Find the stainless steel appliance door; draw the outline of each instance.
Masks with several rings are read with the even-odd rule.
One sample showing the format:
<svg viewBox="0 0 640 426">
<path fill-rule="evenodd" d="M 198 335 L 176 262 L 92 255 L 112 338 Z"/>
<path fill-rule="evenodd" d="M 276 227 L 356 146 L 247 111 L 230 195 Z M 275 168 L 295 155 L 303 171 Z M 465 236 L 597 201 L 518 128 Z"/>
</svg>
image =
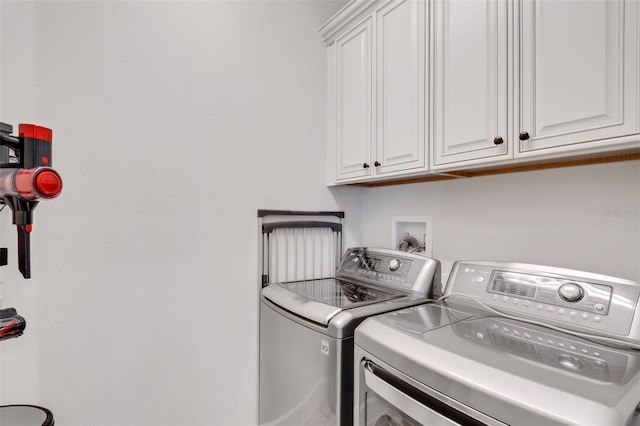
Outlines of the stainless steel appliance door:
<svg viewBox="0 0 640 426">
<path fill-rule="evenodd" d="M 438 426 L 461 425 L 477 426 L 486 425 L 504 425 L 504 424 L 473 409 L 463 406 L 455 401 L 423 385 L 404 377 L 400 374 L 391 372 L 392 368 L 379 366 L 380 361 L 375 363 L 365 357 L 359 367 L 356 379 L 356 394 L 355 426 L 408 426 L 431 425 Z M 360 349 L 356 347 L 356 359 L 362 359 Z"/>
<path fill-rule="evenodd" d="M 365 395 L 366 426 L 406 426 L 435 425 L 457 425 L 457 424 L 417 401 L 402 390 L 394 386 L 375 374 L 372 370 L 370 365 L 364 365 L 363 369 L 364 379 L 368 390 Z"/>
<path fill-rule="evenodd" d="M 260 310 L 260 404 L 259 419 L 260 425 L 289 425 L 293 426 L 310 425 L 350 425 L 352 420 L 352 411 L 353 338 L 343 339 L 334 338 L 291 319 L 286 312 L 262 300 Z"/>
</svg>

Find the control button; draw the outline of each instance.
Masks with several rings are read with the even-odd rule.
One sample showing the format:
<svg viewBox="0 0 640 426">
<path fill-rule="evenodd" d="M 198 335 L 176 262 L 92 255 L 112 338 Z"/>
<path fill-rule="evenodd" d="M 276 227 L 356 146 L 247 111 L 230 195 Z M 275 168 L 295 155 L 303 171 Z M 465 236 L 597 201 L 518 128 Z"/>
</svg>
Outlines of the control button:
<svg viewBox="0 0 640 426">
<path fill-rule="evenodd" d="M 477 332 L 476 335 L 476 337 L 480 340 L 484 339 L 484 335 L 480 332 Z"/>
<path fill-rule="evenodd" d="M 572 317 L 575 317 L 576 316 L 576 312 L 574 311 L 572 311 L 568 314 Z"/>
<path fill-rule="evenodd" d="M 528 301 L 524 301 L 523 304 L 524 307 L 528 307 L 532 304 Z"/>
<path fill-rule="evenodd" d="M 503 297 L 502 300 L 502 302 L 506 302 L 505 303 L 509 300 L 508 297 Z"/>
<path fill-rule="evenodd" d="M 395 258 L 389 261 L 389 269 L 392 271 L 396 271 L 400 268 L 401 264 L 401 262 L 399 259 Z"/>
<path fill-rule="evenodd" d="M 479 283 L 482 283 L 484 281 L 484 277 L 480 276 L 476 277 L 475 281 Z"/>
<path fill-rule="evenodd" d="M 528 333 L 524 333 L 524 337 L 528 339 L 531 339 L 531 335 Z"/>
<path fill-rule="evenodd" d="M 513 305 L 517 305 L 519 302 L 519 300 L 517 299 L 513 299 L 512 302 Z"/>
<path fill-rule="evenodd" d="M 595 316 L 594 319 L 595 322 L 599 322 L 601 321 L 601 317 L 599 316 Z"/>
<path fill-rule="evenodd" d="M 541 304 L 539 304 L 536 306 L 538 310 L 541 310 L 545 307 Z"/>
<path fill-rule="evenodd" d="M 582 319 L 586 320 L 590 317 L 586 314 L 583 314 L 581 315 Z"/>
<path fill-rule="evenodd" d="M 554 312 L 554 308 L 552 306 L 548 306 L 550 307 L 547 307 L 547 311 L 550 312 Z"/>
<path fill-rule="evenodd" d="M 571 302 L 575 302 L 580 300 L 584 296 L 584 292 L 582 288 L 578 284 L 574 283 L 565 283 L 558 289 L 558 293 L 561 298 L 566 301 Z"/>
<path fill-rule="evenodd" d="M 494 301 L 498 299 L 498 296 L 497 295 L 493 295 L 492 297 L 492 301 L 493 299 Z"/>
<path fill-rule="evenodd" d="M 565 310 L 561 308 L 561 309 L 558 310 L 558 312 L 560 315 L 564 315 L 566 312 Z"/>
<path fill-rule="evenodd" d="M 605 311 L 606 308 L 604 304 L 598 303 L 594 305 L 594 310 L 601 313 Z"/>
<path fill-rule="evenodd" d="M 570 370 L 574 371 L 578 371 L 583 369 L 584 367 L 580 360 L 574 357 L 563 355 L 561 355 L 558 359 L 560 365 Z"/>
</svg>

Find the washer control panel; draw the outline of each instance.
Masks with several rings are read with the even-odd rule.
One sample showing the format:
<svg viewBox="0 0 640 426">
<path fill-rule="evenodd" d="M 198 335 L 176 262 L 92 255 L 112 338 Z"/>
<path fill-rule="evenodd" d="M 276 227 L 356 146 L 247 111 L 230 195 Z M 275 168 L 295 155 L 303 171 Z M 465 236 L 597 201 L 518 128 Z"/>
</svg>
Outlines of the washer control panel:
<svg viewBox="0 0 640 426">
<path fill-rule="evenodd" d="M 419 255 L 388 249 L 354 248 L 347 251 L 337 271 L 336 277 L 365 281 L 379 285 L 415 291 L 430 297 L 434 284 L 440 282 L 440 265 L 438 261 Z"/>
<path fill-rule="evenodd" d="M 370 252 L 364 253 L 353 253 L 348 262 L 343 262 L 340 268 L 340 273 L 357 278 L 365 278 L 376 281 L 393 283 L 400 286 L 411 288 L 415 276 L 409 274 L 412 269 L 415 260 L 385 255 L 380 253 Z"/>
<path fill-rule="evenodd" d="M 632 340 L 640 340 L 640 313 L 638 309 L 640 294 L 640 284 L 627 280 L 579 271 L 535 265 L 500 262 L 460 262 L 455 262 L 444 292 L 445 295 L 460 293 L 511 315 L 531 318 L 541 322 L 557 325 L 564 328 L 587 331 L 596 330 L 601 334 L 616 337 L 624 336 Z"/>
</svg>

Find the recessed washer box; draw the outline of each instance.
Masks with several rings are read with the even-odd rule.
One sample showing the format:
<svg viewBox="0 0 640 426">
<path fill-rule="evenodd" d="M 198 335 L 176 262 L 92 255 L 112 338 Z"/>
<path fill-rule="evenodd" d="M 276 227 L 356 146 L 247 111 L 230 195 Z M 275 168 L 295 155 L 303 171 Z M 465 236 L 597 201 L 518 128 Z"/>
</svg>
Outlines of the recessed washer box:
<svg viewBox="0 0 640 426">
<path fill-rule="evenodd" d="M 428 257 L 433 257 L 432 234 L 432 216 L 392 216 L 391 243 L 391 248 L 398 249 L 402 239 L 407 233 L 411 236 L 416 238 L 419 244 L 425 246 L 424 251 L 417 252 L 425 255 Z"/>
</svg>

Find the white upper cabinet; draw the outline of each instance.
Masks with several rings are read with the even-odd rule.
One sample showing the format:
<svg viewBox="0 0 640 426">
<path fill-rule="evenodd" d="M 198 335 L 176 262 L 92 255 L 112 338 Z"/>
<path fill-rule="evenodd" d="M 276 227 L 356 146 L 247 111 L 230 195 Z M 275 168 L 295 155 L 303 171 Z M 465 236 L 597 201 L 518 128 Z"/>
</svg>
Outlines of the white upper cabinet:
<svg viewBox="0 0 640 426">
<path fill-rule="evenodd" d="M 425 45 L 424 2 L 403 0 L 390 2 L 375 12 L 376 25 L 376 145 L 374 162 L 375 172 L 379 175 L 400 171 L 426 170 L 425 118 L 425 58 L 427 50 Z"/>
<path fill-rule="evenodd" d="M 640 0 L 352 0 L 319 30 L 328 48 L 328 185 L 408 178 L 484 168 L 498 169 L 528 164 L 559 163 L 566 157 L 573 161 L 640 153 Z"/>
<path fill-rule="evenodd" d="M 337 173 L 336 179 L 356 178 L 371 175 L 372 121 L 372 80 L 373 76 L 372 27 L 372 22 L 370 17 L 347 32 L 335 41 L 335 109 L 336 125 L 335 129 L 336 149 Z"/>
<path fill-rule="evenodd" d="M 419 0 L 388 0 L 379 2 L 357 2 L 349 13 L 350 19 L 330 22 L 327 31 L 331 32 L 328 52 L 329 72 L 328 84 L 329 184 L 358 181 L 407 173 L 428 171 L 427 151 L 425 139 L 426 43 L 425 36 L 426 2 Z"/>
<path fill-rule="evenodd" d="M 514 137 L 519 145 L 516 155 L 543 153 L 552 147 L 557 152 L 569 152 L 621 143 L 615 139 L 640 133 L 638 49 L 638 0 L 597 0 L 581 1 L 569 0 L 537 1 L 521 1 L 520 38 L 520 91 L 520 122 Z"/>
<path fill-rule="evenodd" d="M 432 165 L 433 169 L 459 167 L 461 162 L 472 163 L 489 158 L 494 160 L 511 154 L 507 124 L 507 92 L 508 88 L 507 65 L 507 2 L 491 0 L 449 0 L 432 2 L 432 48 L 433 62 L 431 75 L 433 120 L 432 127 Z"/>
</svg>

